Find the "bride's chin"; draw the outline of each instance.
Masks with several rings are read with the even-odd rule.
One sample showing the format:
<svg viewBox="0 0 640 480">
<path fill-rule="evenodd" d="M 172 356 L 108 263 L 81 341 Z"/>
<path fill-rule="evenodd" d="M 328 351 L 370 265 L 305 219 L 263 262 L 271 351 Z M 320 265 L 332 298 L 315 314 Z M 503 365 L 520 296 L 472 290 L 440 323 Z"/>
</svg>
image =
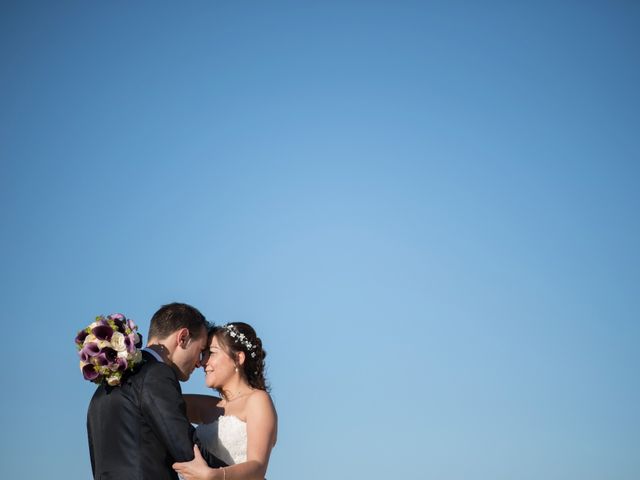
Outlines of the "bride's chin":
<svg viewBox="0 0 640 480">
<path fill-rule="evenodd" d="M 219 388 L 219 385 L 214 381 L 207 381 L 205 378 L 205 384 L 208 388 L 217 389 Z"/>
</svg>

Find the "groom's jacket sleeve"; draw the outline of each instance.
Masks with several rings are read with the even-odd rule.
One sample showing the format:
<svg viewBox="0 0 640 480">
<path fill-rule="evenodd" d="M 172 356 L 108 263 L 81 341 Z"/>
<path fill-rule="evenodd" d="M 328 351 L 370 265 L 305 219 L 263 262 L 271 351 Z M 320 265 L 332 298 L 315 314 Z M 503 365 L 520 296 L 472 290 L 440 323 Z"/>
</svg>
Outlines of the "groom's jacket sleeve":
<svg viewBox="0 0 640 480">
<path fill-rule="evenodd" d="M 141 409 L 149 424 L 160 440 L 164 444 L 172 458 L 177 462 L 191 461 L 194 457 L 192 434 L 193 428 L 186 417 L 186 408 L 178 381 L 172 369 L 161 363 L 149 365 L 150 370 L 145 377 L 140 394 Z"/>
<path fill-rule="evenodd" d="M 194 436 L 193 434 L 194 441 L 198 446 L 201 453 L 203 457 L 207 463 L 211 468 L 219 468 L 227 466 L 227 464 L 213 455 L 205 448 L 201 444 L 199 440 L 195 434 L 195 428 L 194 430 Z"/>
</svg>

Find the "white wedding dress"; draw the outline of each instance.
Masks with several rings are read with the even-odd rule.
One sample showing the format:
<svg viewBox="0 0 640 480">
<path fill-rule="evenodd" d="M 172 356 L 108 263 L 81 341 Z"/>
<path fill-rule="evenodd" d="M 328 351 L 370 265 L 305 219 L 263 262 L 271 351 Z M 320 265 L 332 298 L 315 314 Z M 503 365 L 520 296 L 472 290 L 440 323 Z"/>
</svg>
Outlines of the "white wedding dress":
<svg viewBox="0 0 640 480">
<path fill-rule="evenodd" d="M 229 465 L 246 462 L 247 456 L 247 434 L 246 423 L 235 416 L 227 415 L 220 417 L 212 423 L 198 425 L 196 429 L 196 434 L 201 441 L 202 447 Z"/>
</svg>

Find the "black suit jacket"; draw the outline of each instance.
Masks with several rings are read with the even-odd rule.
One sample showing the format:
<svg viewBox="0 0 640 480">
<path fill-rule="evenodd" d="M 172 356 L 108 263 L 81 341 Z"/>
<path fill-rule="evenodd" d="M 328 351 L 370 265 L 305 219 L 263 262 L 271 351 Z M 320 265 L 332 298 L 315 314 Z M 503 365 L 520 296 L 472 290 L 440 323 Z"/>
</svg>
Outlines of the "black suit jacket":
<svg viewBox="0 0 640 480">
<path fill-rule="evenodd" d="M 194 429 L 186 417 L 186 409 L 178 379 L 173 369 L 168 365 L 158 361 L 147 352 L 143 352 L 143 362 L 137 371 L 124 378 L 122 384 L 117 387 L 99 386 L 90 403 L 87 416 L 87 428 L 93 475 L 96 480 L 175 480 L 178 476 L 171 467 L 172 463 L 193 460 L 193 449 Z M 225 466 L 220 460 L 203 451 L 203 455 L 211 467 Z"/>
</svg>

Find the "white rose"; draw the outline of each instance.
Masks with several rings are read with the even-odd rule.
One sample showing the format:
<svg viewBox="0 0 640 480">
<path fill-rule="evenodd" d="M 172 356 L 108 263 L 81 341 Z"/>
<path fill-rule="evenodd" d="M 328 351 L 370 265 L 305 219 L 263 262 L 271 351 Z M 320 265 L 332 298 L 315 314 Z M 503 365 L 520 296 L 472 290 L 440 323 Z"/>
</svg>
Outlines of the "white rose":
<svg viewBox="0 0 640 480">
<path fill-rule="evenodd" d="M 100 323 L 96 321 L 94 322 L 89 325 L 89 329 L 91 329 L 91 330 L 97 326 L 101 324 Z"/>
<path fill-rule="evenodd" d="M 120 377 L 115 375 L 114 375 L 107 377 L 107 382 L 110 386 L 114 386 L 119 385 L 120 381 Z"/>
<path fill-rule="evenodd" d="M 92 334 L 88 334 L 85 338 L 84 342 L 83 343 L 85 344 L 95 342 L 97 341 L 97 338 Z"/>
<path fill-rule="evenodd" d="M 122 333 L 118 332 L 114 332 L 112 335 L 111 340 L 111 345 L 113 349 L 119 352 L 122 352 L 126 350 L 125 337 Z"/>
<path fill-rule="evenodd" d="M 120 351 L 117 353 L 117 357 L 120 358 L 124 358 L 128 360 L 129 353 L 125 350 L 124 351 Z"/>
</svg>

